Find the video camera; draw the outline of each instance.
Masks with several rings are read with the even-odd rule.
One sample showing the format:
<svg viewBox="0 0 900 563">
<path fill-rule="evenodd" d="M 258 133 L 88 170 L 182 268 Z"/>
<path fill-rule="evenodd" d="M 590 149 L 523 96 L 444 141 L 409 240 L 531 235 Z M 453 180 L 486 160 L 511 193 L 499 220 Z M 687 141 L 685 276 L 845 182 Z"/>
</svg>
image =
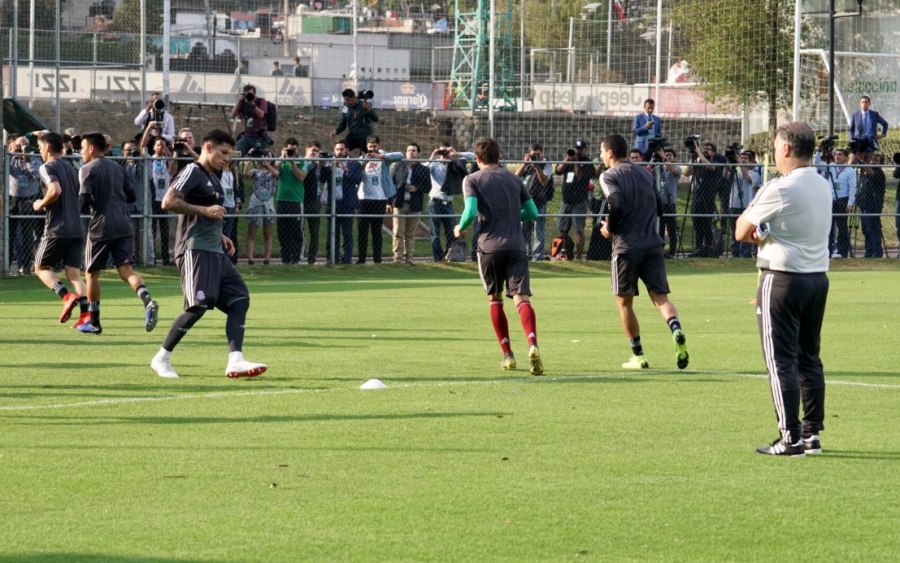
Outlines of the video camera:
<svg viewBox="0 0 900 563">
<path fill-rule="evenodd" d="M 743 149 L 743 145 L 738 143 L 733 143 L 725 148 L 724 155 L 730 163 L 736 163 L 738 159 L 738 155 Z"/>
<path fill-rule="evenodd" d="M 668 139 L 662 135 L 658 135 L 653 137 L 648 140 L 648 147 L 647 152 L 652 154 L 656 154 L 660 150 L 664 149 L 668 144 Z"/>
<path fill-rule="evenodd" d="M 363 90 L 358 93 L 358 98 L 363 101 L 368 101 L 374 98 L 374 92 L 371 90 Z"/>
<path fill-rule="evenodd" d="M 834 149 L 834 144 L 838 137 L 837 135 L 831 135 L 826 137 L 821 135 L 818 139 L 823 153 L 831 153 Z"/>
<path fill-rule="evenodd" d="M 334 154 L 329 152 L 328 152 L 323 151 L 319 153 L 319 158 L 326 159 L 334 158 Z"/>
<path fill-rule="evenodd" d="M 254 147 L 247 152 L 247 156 L 251 158 L 261 158 L 265 156 L 266 156 L 264 152 L 258 148 Z"/>
<path fill-rule="evenodd" d="M 165 108 L 165 104 L 164 100 L 160 99 L 154 100 L 153 107 L 157 112 L 162 112 Z"/>
<path fill-rule="evenodd" d="M 187 146 L 187 140 L 180 138 L 175 138 L 173 144 L 173 149 L 179 152 L 183 152 Z"/>
<path fill-rule="evenodd" d="M 700 135 L 691 135 L 686 137 L 683 144 L 686 149 L 695 155 L 698 153 L 698 146 L 700 138 Z"/>
<path fill-rule="evenodd" d="M 873 152 L 875 148 L 874 140 L 870 137 L 859 137 L 850 139 L 849 147 L 849 151 L 854 154 Z"/>
</svg>

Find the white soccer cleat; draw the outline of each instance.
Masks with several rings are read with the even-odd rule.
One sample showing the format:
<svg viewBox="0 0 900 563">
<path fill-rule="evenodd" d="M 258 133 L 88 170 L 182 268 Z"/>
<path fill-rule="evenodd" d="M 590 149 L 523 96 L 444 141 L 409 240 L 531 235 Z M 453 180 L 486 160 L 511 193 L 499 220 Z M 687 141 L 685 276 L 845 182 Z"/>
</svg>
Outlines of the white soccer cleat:
<svg viewBox="0 0 900 563">
<path fill-rule="evenodd" d="M 251 362 L 243 359 L 230 361 L 226 369 L 226 377 L 231 378 L 237 378 L 246 377 L 250 378 L 255 377 L 263 373 L 267 370 L 267 365 L 264 364 Z"/>
<path fill-rule="evenodd" d="M 179 378 L 179 376 L 172 366 L 169 360 L 156 357 L 155 356 L 151 362 L 150 366 L 159 377 L 166 378 Z"/>
</svg>

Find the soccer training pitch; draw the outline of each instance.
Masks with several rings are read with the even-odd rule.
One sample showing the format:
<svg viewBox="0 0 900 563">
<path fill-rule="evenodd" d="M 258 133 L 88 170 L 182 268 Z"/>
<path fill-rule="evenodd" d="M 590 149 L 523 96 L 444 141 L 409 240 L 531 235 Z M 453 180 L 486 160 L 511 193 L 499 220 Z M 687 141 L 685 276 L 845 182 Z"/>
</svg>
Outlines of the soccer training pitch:
<svg viewBox="0 0 900 563">
<path fill-rule="evenodd" d="M 210 311 L 184 339 L 171 358 L 182 379 L 163 380 L 148 365 L 183 303 L 174 269 L 141 272 L 162 309 L 156 332 L 144 333 L 141 301 L 110 271 L 103 279 L 103 335 L 84 335 L 56 322 L 61 302 L 34 277 L 0 280 L 0 423 L 0 561 L 482 561 L 651 560 L 888 561 L 900 554 L 900 369 L 898 363 L 900 260 L 834 262 L 821 351 L 828 382 L 823 454 L 799 459 L 757 455 L 753 450 L 778 436 L 751 304 L 757 277 L 751 261 L 669 261 L 672 295 L 688 337 L 690 367 L 679 372 L 669 331 L 644 294 L 636 301 L 650 371 L 627 374 L 618 366 L 631 355 L 610 292 L 608 264 L 542 263 L 532 269 L 535 308 L 546 377 L 529 377 L 524 339 L 513 303 L 505 304 L 520 370 L 505 373 L 474 264 L 450 265 L 244 268 L 252 298 L 244 350 L 249 359 L 268 363 L 269 371 L 254 380 L 227 380 L 224 314 Z M 373 377 L 389 388 L 364 392 L 358 386 Z"/>
</svg>

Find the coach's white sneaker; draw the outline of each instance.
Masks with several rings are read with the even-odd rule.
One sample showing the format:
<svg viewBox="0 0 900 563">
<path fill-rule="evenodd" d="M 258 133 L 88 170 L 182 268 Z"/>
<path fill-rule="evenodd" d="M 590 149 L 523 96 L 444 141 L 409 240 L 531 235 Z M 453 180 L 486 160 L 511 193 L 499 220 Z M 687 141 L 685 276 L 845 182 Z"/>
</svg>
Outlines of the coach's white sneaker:
<svg viewBox="0 0 900 563">
<path fill-rule="evenodd" d="M 245 360 L 241 352 L 231 352 L 229 355 L 229 361 L 226 370 L 226 377 L 231 378 L 237 378 L 246 377 L 250 378 L 255 377 L 265 372 L 267 368 L 266 364 L 256 363 Z"/>
<path fill-rule="evenodd" d="M 178 378 L 179 376 L 172 366 L 170 362 L 169 358 L 160 356 L 158 353 L 152 360 L 150 366 L 158 376 L 165 378 Z"/>
</svg>

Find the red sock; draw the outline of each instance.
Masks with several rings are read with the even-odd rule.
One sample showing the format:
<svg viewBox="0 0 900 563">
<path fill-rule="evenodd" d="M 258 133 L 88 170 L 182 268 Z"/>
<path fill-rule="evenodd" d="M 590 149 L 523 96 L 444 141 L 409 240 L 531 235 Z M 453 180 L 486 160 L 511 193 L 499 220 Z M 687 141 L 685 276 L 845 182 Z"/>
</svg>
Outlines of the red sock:
<svg viewBox="0 0 900 563">
<path fill-rule="evenodd" d="M 490 315 L 493 327 L 504 355 L 512 353 L 511 352 L 508 323 L 503 307 L 503 301 L 490 301 Z"/>
<path fill-rule="evenodd" d="M 523 300 L 517 307 L 520 317 L 521 324 L 527 339 L 529 345 L 537 345 L 536 326 L 536 320 L 535 313 L 529 302 Z"/>
</svg>

